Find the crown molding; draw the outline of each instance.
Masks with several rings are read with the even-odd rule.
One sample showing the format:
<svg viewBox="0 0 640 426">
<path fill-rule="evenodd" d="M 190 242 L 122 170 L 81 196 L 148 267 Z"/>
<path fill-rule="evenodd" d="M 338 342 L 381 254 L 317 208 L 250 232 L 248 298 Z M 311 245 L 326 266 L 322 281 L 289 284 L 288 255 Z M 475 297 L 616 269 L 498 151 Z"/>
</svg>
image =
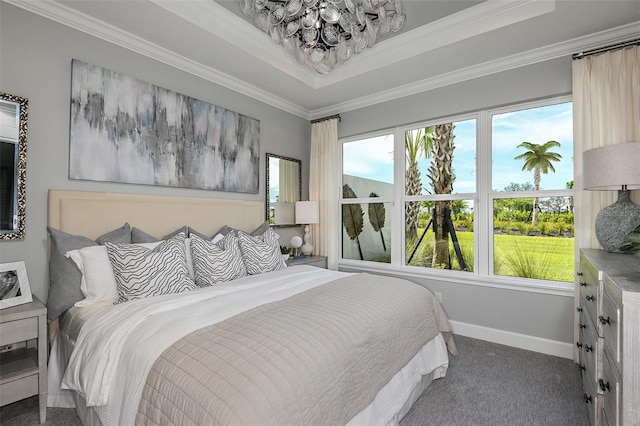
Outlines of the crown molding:
<svg viewBox="0 0 640 426">
<path fill-rule="evenodd" d="M 380 42 L 370 49 L 366 49 L 366 55 L 360 55 L 354 56 L 337 70 L 326 75 L 320 76 L 319 87 L 325 87 L 360 75 L 375 69 L 381 68 L 390 63 L 394 63 L 414 57 L 497 29 L 533 18 L 551 12 L 555 11 L 555 0 L 515 0 L 513 1 L 486 1 L 412 30 Z"/>
<path fill-rule="evenodd" d="M 317 73 L 298 63 L 292 56 L 288 54 L 283 46 L 271 41 L 270 36 L 237 15 L 213 1 L 200 1 L 148 0 L 156 5 L 209 33 L 231 44 L 267 64 L 294 78 L 312 88 L 317 88 Z"/>
<path fill-rule="evenodd" d="M 578 52 L 625 40 L 637 36 L 637 29 L 640 21 L 570 40 L 539 48 L 443 74 L 374 94 L 315 110 L 309 110 L 210 67 L 205 66 L 115 27 L 54 1 L 0 0 L 43 17 L 163 63 L 300 117 L 309 120 L 365 107 L 500 72 L 559 58 Z M 289 58 L 284 49 L 275 49 L 284 57 Z M 537 3 L 541 0 L 520 1 L 523 8 L 527 2 Z M 181 2 L 176 3 L 186 5 L 199 2 Z M 242 21 L 245 28 L 251 28 L 246 21 Z M 379 43 L 376 48 L 394 39 Z M 271 47 L 280 48 L 277 44 L 271 42 Z M 295 68 L 302 68 L 294 61 Z M 263 35 L 258 29 L 254 28 L 259 35 Z"/>
<path fill-rule="evenodd" d="M 280 45 L 271 41 L 269 36 L 237 15 L 213 1 L 198 2 L 150 0 L 155 4 L 212 34 L 224 40 L 314 89 L 318 89 L 332 85 L 383 67 L 390 63 L 401 61 L 496 29 L 555 11 L 555 0 L 536 0 L 486 1 L 412 30 L 381 41 L 372 48 L 366 49 L 366 54 L 354 55 L 344 64 L 339 66 L 336 71 L 321 75 L 299 63 Z"/>
<path fill-rule="evenodd" d="M 4 0 L 0 0 L 40 16 L 134 52 L 163 63 L 203 79 L 222 86 L 300 117 L 309 119 L 308 110 L 257 87 L 247 83 L 220 71 L 184 57 L 170 50 L 164 48 L 135 35 L 54 1 Z"/>
<path fill-rule="evenodd" d="M 468 67 L 422 80 L 374 94 L 309 112 L 311 120 L 333 114 L 337 114 L 409 96 L 485 76 L 563 57 L 571 57 L 574 53 L 624 41 L 637 36 L 637 31 L 640 21 L 547 46 L 546 46 Z"/>
</svg>

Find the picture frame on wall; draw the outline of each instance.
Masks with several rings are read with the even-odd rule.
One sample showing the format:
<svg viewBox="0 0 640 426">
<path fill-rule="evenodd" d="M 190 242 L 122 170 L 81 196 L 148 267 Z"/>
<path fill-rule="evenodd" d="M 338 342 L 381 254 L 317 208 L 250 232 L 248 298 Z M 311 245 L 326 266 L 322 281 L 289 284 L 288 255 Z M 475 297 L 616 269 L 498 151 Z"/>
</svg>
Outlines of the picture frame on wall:
<svg viewBox="0 0 640 426">
<path fill-rule="evenodd" d="M 198 189 L 254 194 L 259 194 L 260 154 L 260 121 L 243 114 L 143 81 L 75 59 L 72 63 L 69 177 L 73 179 Z"/>
<path fill-rule="evenodd" d="M 33 300 L 28 280 L 25 262 L 20 260 L 19 262 L 5 263 L 0 263 L 0 309 L 2 309 L 30 302 Z"/>
</svg>

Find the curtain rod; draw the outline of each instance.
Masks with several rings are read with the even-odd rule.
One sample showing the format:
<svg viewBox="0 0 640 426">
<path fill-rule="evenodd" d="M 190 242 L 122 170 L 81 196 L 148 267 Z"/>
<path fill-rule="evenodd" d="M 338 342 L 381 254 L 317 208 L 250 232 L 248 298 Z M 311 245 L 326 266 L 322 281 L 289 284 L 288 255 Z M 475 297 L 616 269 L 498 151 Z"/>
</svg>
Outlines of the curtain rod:
<svg viewBox="0 0 640 426">
<path fill-rule="evenodd" d="M 313 124 L 318 123 L 323 121 L 327 121 L 336 118 L 338 119 L 338 122 L 341 122 L 341 118 L 339 114 L 334 114 L 336 115 L 333 115 L 317 119 L 311 120 L 310 123 Z"/>
<path fill-rule="evenodd" d="M 636 38 L 628 41 L 621 42 L 607 46 L 589 50 L 582 52 L 574 54 L 572 57 L 573 60 L 580 59 L 589 56 L 613 50 L 620 49 L 630 46 L 635 45 L 640 45 L 640 38 Z"/>
</svg>

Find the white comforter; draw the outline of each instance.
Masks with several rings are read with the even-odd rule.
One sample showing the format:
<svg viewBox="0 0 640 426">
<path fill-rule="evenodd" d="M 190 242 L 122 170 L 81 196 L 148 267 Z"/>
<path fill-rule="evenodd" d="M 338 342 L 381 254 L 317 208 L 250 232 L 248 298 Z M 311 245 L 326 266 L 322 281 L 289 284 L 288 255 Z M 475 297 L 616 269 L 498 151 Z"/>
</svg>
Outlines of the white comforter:
<svg viewBox="0 0 640 426">
<path fill-rule="evenodd" d="M 198 329 L 221 321 L 265 303 L 281 300 L 348 274 L 341 272 L 323 270 L 309 266 L 298 266 L 280 271 L 246 277 L 224 285 L 205 288 L 186 293 L 148 298 L 120 304 L 98 312 L 86 322 L 79 334 L 70 361 L 63 378 L 62 388 L 74 390 L 85 399 L 88 406 L 94 406 L 103 424 L 133 424 L 146 377 L 156 358 L 169 346 L 182 337 Z M 201 302 L 216 299 L 207 303 Z"/>
</svg>

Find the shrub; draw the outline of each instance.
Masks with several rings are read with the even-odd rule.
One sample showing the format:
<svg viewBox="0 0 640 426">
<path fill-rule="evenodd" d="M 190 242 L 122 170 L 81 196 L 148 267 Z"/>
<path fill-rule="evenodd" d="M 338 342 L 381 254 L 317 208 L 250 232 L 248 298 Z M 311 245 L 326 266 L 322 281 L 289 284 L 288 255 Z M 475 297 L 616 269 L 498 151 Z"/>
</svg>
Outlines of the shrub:
<svg viewBox="0 0 640 426">
<path fill-rule="evenodd" d="M 505 263 L 508 267 L 514 276 L 525 278 L 542 279 L 551 279 L 550 274 L 550 268 L 551 266 L 549 257 L 546 252 L 535 256 L 535 250 L 522 250 L 517 244 L 514 250 L 509 253 L 505 256 Z"/>
</svg>

